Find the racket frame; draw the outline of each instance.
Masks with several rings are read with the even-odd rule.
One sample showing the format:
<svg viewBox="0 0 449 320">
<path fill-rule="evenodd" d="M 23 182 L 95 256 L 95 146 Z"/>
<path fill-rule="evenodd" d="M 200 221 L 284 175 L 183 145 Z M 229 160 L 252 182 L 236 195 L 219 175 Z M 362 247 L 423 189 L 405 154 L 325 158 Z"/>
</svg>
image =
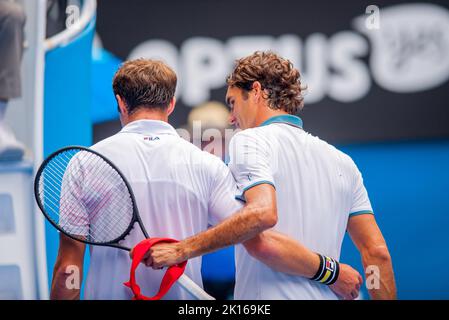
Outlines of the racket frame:
<svg viewBox="0 0 449 320">
<path fill-rule="evenodd" d="M 56 229 L 72 239 L 91 245 L 105 246 L 117 248 L 129 251 L 132 249 L 121 245 L 118 243 L 126 238 L 134 227 L 134 223 L 138 223 L 145 237 L 146 238 L 150 238 L 141 220 L 136 203 L 135 197 L 129 183 L 123 174 L 109 159 L 92 149 L 81 146 L 74 145 L 62 148 L 52 153 L 43 161 L 36 174 L 34 184 L 34 193 L 39 208 L 46 218 Z M 89 152 L 94 154 L 102 159 L 116 171 L 124 182 L 127 188 L 131 198 L 133 209 L 133 215 L 129 226 L 119 237 L 107 242 L 99 243 L 81 239 L 74 236 L 63 230 L 47 213 L 40 198 L 39 191 L 39 182 L 43 172 L 49 162 L 55 158 L 58 155 L 66 151 L 75 149 L 88 152 Z"/>
<path fill-rule="evenodd" d="M 73 240 L 79 241 L 89 245 L 104 246 L 116 248 L 128 251 L 132 250 L 117 243 L 124 240 L 133 228 L 135 223 L 138 223 L 146 239 L 150 237 L 149 236 L 141 220 L 132 188 L 123 174 L 110 160 L 101 154 L 91 149 L 82 146 L 72 145 L 57 150 L 49 155 L 43 162 L 37 171 L 34 183 L 34 192 L 37 203 L 41 211 L 49 222 L 58 230 Z M 112 168 L 116 170 L 125 183 L 125 184 L 128 189 L 133 205 L 133 216 L 130 224 L 124 233 L 112 241 L 101 243 L 97 243 L 78 238 L 66 232 L 55 222 L 54 222 L 46 212 L 39 196 L 39 181 L 43 171 L 48 163 L 59 154 L 65 151 L 76 149 L 93 153 L 101 158 L 109 164 Z M 197 298 L 203 300 L 215 300 L 215 298 L 211 296 L 184 274 L 178 279 L 178 283 L 191 294 Z"/>
</svg>

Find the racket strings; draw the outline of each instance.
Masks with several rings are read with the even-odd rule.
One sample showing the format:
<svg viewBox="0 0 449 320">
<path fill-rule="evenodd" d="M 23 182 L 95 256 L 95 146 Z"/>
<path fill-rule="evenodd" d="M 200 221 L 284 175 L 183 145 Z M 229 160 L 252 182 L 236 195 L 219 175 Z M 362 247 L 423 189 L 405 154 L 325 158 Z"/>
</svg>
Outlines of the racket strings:
<svg viewBox="0 0 449 320">
<path fill-rule="evenodd" d="M 107 163 L 100 158 L 89 154 L 96 162 L 93 167 L 99 170 L 95 173 L 103 177 L 103 179 L 89 185 L 91 190 L 92 188 L 94 192 L 90 192 L 90 197 L 82 201 L 89 212 L 91 237 L 95 241 L 105 240 L 96 238 L 95 235 L 101 235 L 102 239 L 104 234 L 109 235 L 109 228 L 116 226 L 124 221 L 120 217 L 120 212 L 124 210 L 128 211 L 132 210 L 131 199 L 120 203 L 129 204 L 128 208 L 119 207 L 111 196 L 112 194 L 115 196 L 119 195 L 119 192 L 123 192 L 127 193 L 127 189 L 118 173 Z M 117 229 L 125 231 L 129 224 L 129 221 L 125 221 Z M 106 206 L 113 210 L 107 211 L 108 215 L 106 220 L 104 215 Z M 125 187 L 125 190 L 112 191 L 118 186 Z M 95 201 L 94 197 L 100 198 L 100 201 Z M 94 196 L 99 189 L 101 193 Z M 94 206 L 91 205 L 93 202 Z"/>
<path fill-rule="evenodd" d="M 66 206 L 67 202 L 61 201 L 59 200 L 65 196 L 60 194 L 62 187 L 62 183 L 65 170 L 69 162 L 66 160 L 71 158 L 78 151 L 70 150 L 71 155 L 68 157 L 66 156 L 67 152 L 61 153 L 56 157 L 52 158 L 49 162 L 46 167 L 43 175 L 41 175 L 45 178 L 44 182 L 48 183 L 44 189 L 44 197 L 47 210 L 50 209 L 52 216 L 52 220 L 58 224 L 59 217 L 60 206 L 66 209 L 74 210 L 75 209 L 73 205 L 69 208 Z M 67 163 L 62 163 L 57 159 L 64 158 Z M 48 207 L 48 202 L 50 202 L 54 207 Z M 72 219 L 77 216 L 72 215 Z M 42 186 L 45 184 L 41 183 L 39 184 Z M 79 173 L 79 170 L 75 173 Z"/>
<path fill-rule="evenodd" d="M 53 199 L 52 203 L 57 209 L 61 205 L 66 211 L 73 210 L 75 205 L 71 201 L 71 206 L 67 208 L 67 201 L 59 203 L 60 199 L 55 195 L 51 193 L 54 189 L 58 190 L 61 189 L 61 182 L 63 178 L 64 174 L 63 170 L 66 165 L 60 163 L 57 158 L 53 158 L 50 163 L 46 168 L 46 172 L 51 179 L 47 180 L 52 184 L 53 189 L 47 189 L 47 194 Z M 77 169 L 77 171 L 72 173 L 76 176 L 79 175 L 81 169 Z M 62 194 L 59 196 L 62 198 L 67 198 L 66 195 Z M 82 202 L 78 202 L 78 205 L 82 205 Z M 62 173 L 59 176 L 58 173 Z M 52 167 L 53 163 L 55 165 Z M 63 156 L 63 154 L 60 155 Z"/>
<path fill-rule="evenodd" d="M 91 184 L 91 187 L 94 191 L 99 189 L 103 191 L 104 196 L 100 195 L 101 200 L 95 207 L 91 207 L 89 204 L 93 198 L 91 197 L 86 201 L 78 201 L 78 205 L 84 202 L 85 206 L 90 212 L 90 235 L 92 240 L 100 242 L 105 239 L 99 239 L 94 235 L 104 235 L 108 231 L 109 233 L 108 225 L 103 223 L 103 227 L 100 227 L 99 223 L 94 221 L 95 216 L 101 216 L 100 213 L 104 212 L 105 202 L 104 200 L 108 200 L 109 207 L 113 207 L 114 202 L 111 202 L 111 197 L 107 198 L 109 193 L 110 186 L 106 187 L 104 181 L 111 181 L 113 186 L 117 183 L 111 177 L 110 173 L 109 176 L 104 179 L 102 184 L 96 183 Z M 72 233 L 78 230 L 78 226 L 80 223 L 85 225 L 87 220 L 86 218 L 81 215 L 71 212 L 70 215 L 71 217 L 69 227 L 74 224 L 74 228 L 66 228 L 66 230 Z M 101 160 L 100 165 L 96 164 L 93 166 L 98 169 L 97 174 L 103 174 L 105 171 L 106 162 L 102 161 Z M 64 206 L 67 202 L 62 201 L 62 207 L 59 212 L 70 212 L 69 210 L 73 211 L 73 201 L 71 207 Z M 109 214 L 106 221 L 112 222 L 112 225 L 117 226 L 117 223 L 121 221 Z M 107 166 L 108 172 L 112 173 L 116 172 L 111 167 Z M 115 207 L 113 212 L 117 213 L 117 209 L 123 209 L 116 206 Z M 127 222 L 125 225 L 118 229 L 123 229 L 127 227 Z M 58 160 L 58 168 L 61 168 L 61 163 Z M 79 175 L 79 168 L 75 173 L 75 175 Z M 63 193 L 61 199 L 67 198 Z M 104 222 L 104 218 L 98 220 Z M 95 160 L 102 159 L 97 157 Z M 92 154 L 88 155 L 92 157 Z"/>
<path fill-rule="evenodd" d="M 98 169 L 97 173 L 102 175 L 105 171 L 110 174 L 103 181 L 99 180 L 98 184 L 92 184 L 91 188 L 95 190 L 106 190 L 108 189 L 106 185 L 105 181 L 112 181 L 112 186 L 118 185 L 123 182 L 120 176 L 119 177 L 117 173 L 114 177 L 117 181 L 111 180 L 113 173 L 117 172 L 98 156 L 93 159 L 98 162 L 94 164 Z M 82 202 L 86 206 L 84 207 L 90 208 L 90 219 L 93 222 L 100 210 L 105 204 L 106 200 L 110 199 L 109 192 L 101 198 L 100 202 L 96 206 L 91 208 L 90 207 L 89 204 L 93 202 L 95 196 L 93 191 L 88 198 L 84 198 Z M 114 202 L 109 202 L 109 206 L 113 206 Z M 78 169 L 76 173 L 77 175 L 81 169 Z M 115 206 L 116 210 L 122 209 Z M 89 154 L 86 156 L 91 156 L 94 154 Z M 131 204 L 129 201 L 125 203 Z M 97 161 L 101 159 L 103 161 Z M 66 208 L 69 210 L 72 208 Z M 100 185 L 101 181 L 103 183 Z M 118 210 L 114 212 L 119 212 Z M 66 202 L 62 203 L 65 204 Z"/>
<path fill-rule="evenodd" d="M 97 173 L 101 174 L 105 171 L 109 172 L 109 176 L 103 180 L 108 181 L 111 181 L 111 177 L 112 173 L 116 173 L 114 169 L 108 165 L 105 161 L 100 161 L 100 165 L 96 164 L 94 165 L 99 168 Z M 104 205 L 100 202 L 97 206 L 90 209 L 91 213 L 91 220 L 94 220 L 97 212 L 98 214 L 100 208 Z M 106 183 L 103 181 L 101 186 L 100 184 L 101 180 L 96 184 L 92 184 L 91 188 L 95 190 L 100 189 L 106 190 Z M 89 204 L 93 201 L 95 196 L 92 192 L 88 198 L 84 198 L 83 202 L 89 209 Z M 117 181 L 113 181 L 113 184 L 116 185 L 122 182 L 121 178 L 119 176 Z M 78 169 L 75 176 L 79 173 L 81 169 Z M 107 200 L 106 195 L 101 201 Z M 103 160 L 98 157 L 93 160 Z M 89 157 L 93 154 L 88 154 Z M 105 166 L 109 166 L 105 169 Z M 69 210 L 72 208 L 66 208 Z M 120 209 L 119 207 L 115 209 Z"/>
<path fill-rule="evenodd" d="M 40 199 L 50 219 L 68 234 L 77 237 L 82 237 L 93 243 L 104 243 L 113 241 L 123 235 L 131 223 L 133 216 L 133 202 L 127 186 L 119 173 L 105 160 L 93 153 L 79 149 L 75 150 L 71 149 L 60 153 L 52 158 L 47 164 L 41 175 L 38 188 Z"/>
</svg>

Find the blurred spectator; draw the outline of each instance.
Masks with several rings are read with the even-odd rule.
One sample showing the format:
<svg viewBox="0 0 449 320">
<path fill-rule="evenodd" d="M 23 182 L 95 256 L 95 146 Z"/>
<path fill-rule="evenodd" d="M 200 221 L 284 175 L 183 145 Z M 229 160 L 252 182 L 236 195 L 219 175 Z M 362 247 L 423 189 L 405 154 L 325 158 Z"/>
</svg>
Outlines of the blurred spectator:
<svg viewBox="0 0 449 320">
<path fill-rule="evenodd" d="M 18 3 L 8 0 L 0 0 L 0 161 L 16 161 L 22 159 L 24 152 L 24 145 L 16 139 L 12 131 L 5 123 L 5 117 L 7 105 L 9 100 L 21 96 L 21 60 L 23 51 L 24 35 L 24 28 L 26 17 L 23 9 Z"/>
<path fill-rule="evenodd" d="M 230 113 L 228 108 L 222 103 L 215 101 L 209 101 L 192 109 L 188 116 L 187 130 L 188 130 L 191 136 L 191 142 L 197 145 L 201 140 L 201 149 L 219 157 L 226 162 L 227 158 L 227 147 L 225 130 L 229 128 L 229 119 Z M 230 140 L 231 136 L 226 138 Z"/>
<path fill-rule="evenodd" d="M 194 121 L 201 121 L 202 128 L 210 128 L 225 129 L 229 127 L 229 117 L 230 113 L 227 107 L 222 103 L 215 101 L 210 101 L 196 107 L 192 109 L 188 116 L 188 125 L 192 126 Z"/>
</svg>

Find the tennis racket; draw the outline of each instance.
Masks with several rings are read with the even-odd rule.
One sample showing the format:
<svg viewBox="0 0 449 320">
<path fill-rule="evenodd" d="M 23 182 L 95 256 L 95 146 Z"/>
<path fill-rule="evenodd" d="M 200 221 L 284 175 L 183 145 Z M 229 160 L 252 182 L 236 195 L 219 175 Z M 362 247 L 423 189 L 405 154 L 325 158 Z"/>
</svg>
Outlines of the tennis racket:
<svg viewBox="0 0 449 320">
<path fill-rule="evenodd" d="M 119 243 L 132 231 L 136 221 L 147 240 L 149 236 L 140 218 L 134 195 L 129 184 L 123 175 L 113 163 L 101 154 L 90 149 L 78 146 L 72 146 L 63 148 L 53 153 L 42 163 L 35 177 L 34 190 L 37 203 L 40 209 L 48 221 L 57 229 L 64 234 L 73 239 L 87 244 L 112 247 L 130 251 L 131 249 Z M 196 298 L 202 300 L 215 300 L 183 273 L 178 280 L 179 284 Z"/>
</svg>

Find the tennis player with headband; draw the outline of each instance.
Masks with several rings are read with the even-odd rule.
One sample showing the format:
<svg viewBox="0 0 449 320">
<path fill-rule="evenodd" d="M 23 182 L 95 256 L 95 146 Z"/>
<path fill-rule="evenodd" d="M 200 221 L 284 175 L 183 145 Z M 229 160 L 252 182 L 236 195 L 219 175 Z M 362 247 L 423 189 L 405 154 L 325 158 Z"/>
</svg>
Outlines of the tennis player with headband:
<svg viewBox="0 0 449 320">
<path fill-rule="evenodd" d="M 391 259 L 386 243 L 378 226 L 359 170 L 351 158 L 325 142 L 303 130 L 301 119 L 295 115 L 303 106 L 299 71 L 288 61 L 270 52 L 257 52 L 238 61 L 235 68 L 227 80 L 228 86 L 226 100 L 231 109 L 231 122 L 243 130 L 235 135 L 230 143 L 230 168 L 238 186 L 237 198 L 246 202 L 245 207 L 260 211 L 260 216 L 268 215 L 272 216 L 274 228 L 264 232 L 236 247 L 236 276 L 235 299 L 334 299 L 338 298 L 353 299 L 357 297 L 362 280 L 358 272 L 347 265 L 338 263 L 342 242 L 347 230 L 361 255 L 364 267 L 373 266 L 380 272 L 374 275 L 378 284 L 368 288 L 372 299 L 393 299 L 397 297 Z M 254 222 L 243 218 L 235 222 L 231 221 L 235 216 L 202 233 L 175 244 L 163 244 L 155 246 L 148 251 L 146 264 L 158 268 L 175 264 L 241 240 L 241 231 Z"/>
</svg>

